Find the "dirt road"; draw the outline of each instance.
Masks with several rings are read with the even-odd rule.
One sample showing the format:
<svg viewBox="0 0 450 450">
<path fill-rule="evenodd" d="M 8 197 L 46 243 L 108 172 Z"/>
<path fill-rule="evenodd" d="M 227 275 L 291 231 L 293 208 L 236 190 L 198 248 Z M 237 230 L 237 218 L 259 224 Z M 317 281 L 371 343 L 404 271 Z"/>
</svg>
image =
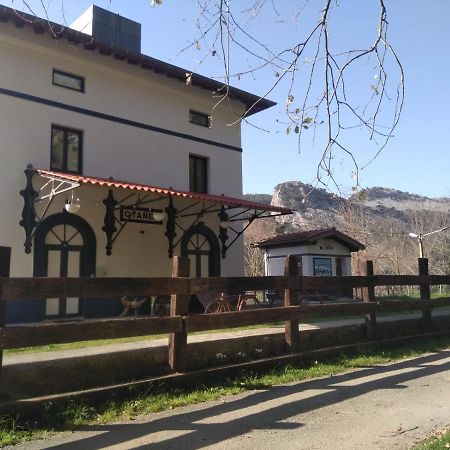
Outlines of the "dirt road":
<svg viewBox="0 0 450 450">
<path fill-rule="evenodd" d="M 59 435 L 46 440 L 13 447 L 17 449 L 39 449 L 48 448 L 69 450 L 108 449 L 112 450 L 127 449 L 189 450 L 202 449 L 277 450 L 290 449 L 408 449 L 418 440 L 450 424 L 450 350 L 382 366 L 362 368 L 350 373 L 293 384 L 274 387 L 266 390 L 255 390 L 239 396 L 227 397 L 222 400 L 150 415 L 138 420 L 101 426 L 92 426 L 80 431 Z"/>
</svg>

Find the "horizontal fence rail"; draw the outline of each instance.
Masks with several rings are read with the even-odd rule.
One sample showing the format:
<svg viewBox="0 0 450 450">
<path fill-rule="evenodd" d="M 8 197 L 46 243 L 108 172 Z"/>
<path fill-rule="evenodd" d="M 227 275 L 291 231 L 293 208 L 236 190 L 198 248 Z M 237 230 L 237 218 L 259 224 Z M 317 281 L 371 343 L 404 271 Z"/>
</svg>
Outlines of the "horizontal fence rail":
<svg viewBox="0 0 450 450">
<path fill-rule="evenodd" d="M 292 289 L 315 290 L 325 287 L 330 288 L 362 288 L 370 285 L 375 287 L 382 286 L 418 286 L 422 284 L 435 285 L 446 285 L 450 284 L 450 275 L 372 275 L 370 276 L 344 276 L 340 277 L 332 276 L 323 277 L 297 276 L 289 276 L 245 277 L 213 278 L 201 278 L 191 279 L 189 285 L 189 293 L 194 294 L 211 290 L 220 292 L 237 293 L 247 290 L 271 290 L 275 291 L 287 289 Z"/>
<path fill-rule="evenodd" d="M 7 349 L 22 348 L 24 347 L 77 342 L 81 340 L 88 340 L 111 339 L 144 336 L 148 335 L 176 333 L 183 331 L 184 325 L 181 316 L 175 317 L 147 318 L 137 318 L 130 320 L 116 319 L 58 323 L 47 323 L 0 328 L 0 349 Z"/>
<path fill-rule="evenodd" d="M 0 278 L 0 301 L 28 299 L 27 300 L 58 297 L 104 298 L 127 296 L 149 296 L 185 294 L 192 295 L 209 291 L 225 292 L 231 294 L 240 293 L 244 291 L 281 291 L 288 289 L 309 291 L 324 288 L 363 288 L 369 285 L 374 287 L 383 286 L 391 286 L 450 285 L 450 276 L 444 275 L 375 275 L 371 276 L 320 277 L 292 276 L 208 278 L 81 278 Z"/>
<path fill-rule="evenodd" d="M 174 278 L 167 277 L 163 278 L 0 278 L 0 300 L 33 299 L 68 297 L 101 298 L 128 296 L 140 296 L 163 295 L 179 294 L 188 292 L 190 281 L 186 278 Z"/>
<path fill-rule="evenodd" d="M 441 307 L 450 306 L 450 300 L 449 296 L 444 298 L 433 299 L 425 300 L 384 300 L 377 303 L 377 312 L 397 312 L 408 311 L 421 310 L 429 308 L 437 308 Z"/>
</svg>

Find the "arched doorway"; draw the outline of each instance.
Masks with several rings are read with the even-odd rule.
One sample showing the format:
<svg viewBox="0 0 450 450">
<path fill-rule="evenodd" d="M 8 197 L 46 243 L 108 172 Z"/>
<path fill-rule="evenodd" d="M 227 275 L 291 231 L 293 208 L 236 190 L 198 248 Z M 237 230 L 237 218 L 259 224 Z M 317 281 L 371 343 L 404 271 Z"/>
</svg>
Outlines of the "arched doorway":
<svg viewBox="0 0 450 450">
<path fill-rule="evenodd" d="M 214 232 L 203 224 L 198 224 L 189 228 L 184 234 L 181 241 L 181 255 L 190 259 L 190 277 L 211 277 L 220 276 L 220 244 Z"/>
<path fill-rule="evenodd" d="M 95 235 L 91 227 L 85 220 L 78 216 L 64 211 L 46 218 L 38 227 L 35 234 L 34 269 L 34 276 L 45 277 L 87 277 L 95 275 L 96 241 Z M 45 300 L 45 306 L 44 318 L 63 318 L 83 315 L 83 303 L 81 298 L 71 298 L 49 298 Z"/>
</svg>

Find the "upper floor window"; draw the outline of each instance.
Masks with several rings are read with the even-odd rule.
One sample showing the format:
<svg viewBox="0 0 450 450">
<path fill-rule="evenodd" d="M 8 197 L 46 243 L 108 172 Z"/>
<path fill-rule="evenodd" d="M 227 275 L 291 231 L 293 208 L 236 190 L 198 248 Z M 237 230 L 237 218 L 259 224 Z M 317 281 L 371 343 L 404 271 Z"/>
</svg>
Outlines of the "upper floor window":
<svg viewBox="0 0 450 450">
<path fill-rule="evenodd" d="M 210 121 L 210 117 L 206 114 L 190 110 L 189 113 L 189 122 L 195 124 L 205 127 L 209 128 L 211 126 Z"/>
<path fill-rule="evenodd" d="M 53 68 L 52 81 L 53 85 L 55 85 L 63 87 L 81 92 L 85 92 L 85 81 L 84 77 L 79 76 L 68 73 L 54 69 Z"/>
<path fill-rule="evenodd" d="M 51 162 L 50 166 L 52 170 L 77 173 L 81 173 L 82 161 L 82 132 L 77 130 L 70 129 L 57 126 L 52 126 L 51 131 Z"/>
<path fill-rule="evenodd" d="M 208 159 L 202 157 L 190 155 L 189 158 L 189 189 L 191 192 L 204 193 L 208 193 L 208 177 L 207 173 Z"/>
</svg>

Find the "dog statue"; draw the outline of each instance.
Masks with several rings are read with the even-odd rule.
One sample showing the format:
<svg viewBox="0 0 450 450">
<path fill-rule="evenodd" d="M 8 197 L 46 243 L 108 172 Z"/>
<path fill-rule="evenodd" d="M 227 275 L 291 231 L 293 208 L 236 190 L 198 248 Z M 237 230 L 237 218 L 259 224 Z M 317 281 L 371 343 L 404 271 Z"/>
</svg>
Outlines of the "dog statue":
<svg viewBox="0 0 450 450">
<path fill-rule="evenodd" d="M 123 305 L 124 309 L 120 316 L 121 317 L 125 316 L 132 310 L 134 311 L 135 317 L 138 317 L 138 311 L 139 309 L 146 300 L 146 298 L 145 298 L 138 300 L 138 298 L 137 297 L 132 300 L 128 299 L 128 297 L 124 296 L 120 299 L 122 305 Z"/>
</svg>

